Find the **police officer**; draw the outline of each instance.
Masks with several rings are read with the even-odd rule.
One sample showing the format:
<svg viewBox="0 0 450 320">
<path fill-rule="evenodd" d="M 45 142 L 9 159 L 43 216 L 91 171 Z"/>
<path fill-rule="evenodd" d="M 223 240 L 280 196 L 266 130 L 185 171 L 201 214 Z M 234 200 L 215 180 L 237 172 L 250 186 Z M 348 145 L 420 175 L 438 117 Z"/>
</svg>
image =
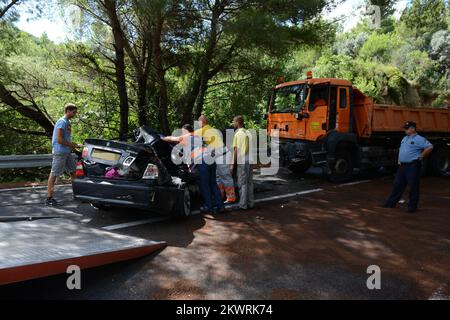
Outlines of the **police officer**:
<svg viewBox="0 0 450 320">
<path fill-rule="evenodd" d="M 389 199 L 381 206 L 385 208 L 394 208 L 402 196 L 407 185 L 409 185 L 410 189 L 408 208 L 408 213 L 413 213 L 417 210 L 420 188 L 420 178 L 421 174 L 422 160 L 430 154 L 434 146 L 426 139 L 418 134 L 416 130 L 416 123 L 412 121 L 405 122 L 404 128 L 406 136 L 402 140 L 399 152 L 399 168 L 396 175 L 392 192 Z"/>
</svg>

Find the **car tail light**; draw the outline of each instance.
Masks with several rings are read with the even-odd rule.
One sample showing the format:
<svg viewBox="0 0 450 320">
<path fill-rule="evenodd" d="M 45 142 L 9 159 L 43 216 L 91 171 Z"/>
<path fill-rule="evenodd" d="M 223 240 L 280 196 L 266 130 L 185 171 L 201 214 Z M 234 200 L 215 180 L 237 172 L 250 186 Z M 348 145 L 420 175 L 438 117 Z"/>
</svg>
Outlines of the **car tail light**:
<svg viewBox="0 0 450 320">
<path fill-rule="evenodd" d="M 142 179 L 157 179 L 159 174 L 159 171 L 157 166 L 153 164 L 148 164 L 147 168 L 146 168 L 143 176 Z"/>
<path fill-rule="evenodd" d="M 82 153 L 82 158 L 86 158 L 88 157 L 89 149 L 88 147 L 84 147 Z"/>
<path fill-rule="evenodd" d="M 84 171 L 82 162 L 77 162 L 76 171 L 75 170 L 75 175 L 77 178 L 81 178 L 84 177 Z"/>
</svg>

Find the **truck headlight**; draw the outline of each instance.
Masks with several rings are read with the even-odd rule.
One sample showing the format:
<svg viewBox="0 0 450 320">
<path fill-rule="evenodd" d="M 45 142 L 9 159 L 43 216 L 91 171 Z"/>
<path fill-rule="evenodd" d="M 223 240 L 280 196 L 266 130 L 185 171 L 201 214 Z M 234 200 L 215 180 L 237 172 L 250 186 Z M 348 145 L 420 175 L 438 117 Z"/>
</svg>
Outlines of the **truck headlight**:
<svg viewBox="0 0 450 320">
<path fill-rule="evenodd" d="M 148 164 L 147 168 L 146 168 L 144 173 L 142 179 L 157 179 L 159 175 L 159 171 L 157 166 L 153 164 Z"/>
</svg>

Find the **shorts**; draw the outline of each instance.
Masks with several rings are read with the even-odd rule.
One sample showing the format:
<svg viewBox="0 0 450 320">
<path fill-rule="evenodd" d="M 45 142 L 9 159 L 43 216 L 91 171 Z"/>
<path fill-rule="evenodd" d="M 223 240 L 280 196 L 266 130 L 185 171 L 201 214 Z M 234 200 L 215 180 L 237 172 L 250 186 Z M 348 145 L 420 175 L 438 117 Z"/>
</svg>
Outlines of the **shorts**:
<svg viewBox="0 0 450 320">
<path fill-rule="evenodd" d="M 64 153 L 62 154 L 53 154 L 52 166 L 50 175 L 51 174 L 53 176 L 58 177 L 62 176 L 64 172 L 66 172 L 70 174 L 73 174 L 76 170 L 76 162 L 72 154 L 70 153 Z"/>
</svg>

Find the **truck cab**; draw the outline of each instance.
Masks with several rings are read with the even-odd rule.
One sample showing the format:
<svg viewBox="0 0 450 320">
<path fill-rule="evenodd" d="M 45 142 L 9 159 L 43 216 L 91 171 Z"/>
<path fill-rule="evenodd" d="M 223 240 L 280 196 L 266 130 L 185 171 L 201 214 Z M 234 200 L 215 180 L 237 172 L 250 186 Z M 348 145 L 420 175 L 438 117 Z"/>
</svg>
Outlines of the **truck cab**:
<svg viewBox="0 0 450 320">
<path fill-rule="evenodd" d="M 339 133 L 354 141 L 352 111 L 354 105 L 352 84 L 346 80 L 331 78 L 313 78 L 309 74 L 307 79 L 293 82 L 281 83 L 274 88 L 268 102 L 268 135 L 273 134 L 273 130 L 279 130 L 281 163 L 295 172 L 304 173 L 311 165 L 326 167 L 331 160 L 327 148 L 327 141 L 331 133 Z M 345 167 L 340 169 L 348 171 Z"/>
<path fill-rule="evenodd" d="M 268 129 L 280 129 L 280 138 L 287 139 L 300 139 L 310 141 L 316 141 L 326 135 L 328 131 L 333 130 L 340 132 L 352 132 L 351 119 L 351 102 L 352 87 L 350 82 L 346 80 L 326 78 L 324 79 L 312 79 L 280 84 L 274 88 L 269 102 L 268 119 Z"/>
</svg>

